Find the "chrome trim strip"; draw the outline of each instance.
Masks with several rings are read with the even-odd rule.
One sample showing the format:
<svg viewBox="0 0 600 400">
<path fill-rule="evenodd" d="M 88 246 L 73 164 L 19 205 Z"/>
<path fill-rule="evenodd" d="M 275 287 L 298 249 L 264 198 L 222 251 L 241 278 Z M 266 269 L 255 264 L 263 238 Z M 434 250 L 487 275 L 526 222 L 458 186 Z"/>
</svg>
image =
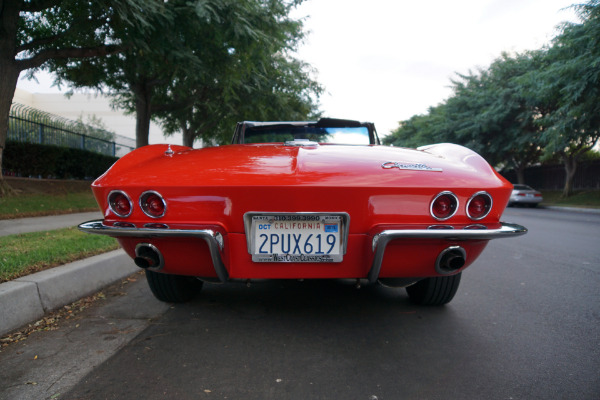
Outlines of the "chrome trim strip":
<svg viewBox="0 0 600 400">
<path fill-rule="evenodd" d="M 527 233 L 527 229 L 520 225 L 508 223 L 501 223 L 501 227 L 497 229 L 460 229 L 462 230 L 431 229 L 385 230 L 373 237 L 372 246 L 373 252 L 375 253 L 372 266 L 367 276 L 369 282 L 374 283 L 378 280 L 385 251 L 388 243 L 393 240 L 400 239 L 438 239 L 452 241 L 477 240 L 488 240 L 502 238 L 508 238 L 520 236 Z"/>
<path fill-rule="evenodd" d="M 165 229 L 134 228 L 114 227 L 104 225 L 101 220 L 94 220 L 83 223 L 78 226 L 79 230 L 88 233 L 105 235 L 113 237 L 157 238 L 168 237 L 191 237 L 204 240 L 208 246 L 215 271 L 221 282 L 225 282 L 230 278 L 223 262 L 220 253 L 223 247 L 221 234 L 212 230 L 197 230 Z"/>
</svg>

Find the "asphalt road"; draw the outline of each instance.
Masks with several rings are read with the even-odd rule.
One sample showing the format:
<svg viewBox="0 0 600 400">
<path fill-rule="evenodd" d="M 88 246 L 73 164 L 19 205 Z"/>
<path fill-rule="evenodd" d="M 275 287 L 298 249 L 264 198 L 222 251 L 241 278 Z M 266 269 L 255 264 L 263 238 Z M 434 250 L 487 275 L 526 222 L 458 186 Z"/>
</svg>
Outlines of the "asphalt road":
<svg viewBox="0 0 600 400">
<path fill-rule="evenodd" d="M 600 391 L 600 215 L 538 209 L 508 209 L 503 220 L 525 225 L 530 231 L 525 237 L 492 241 L 476 264 L 465 271 L 457 296 L 448 306 L 439 308 L 412 306 L 403 290 L 373 286 L 357 289 L 347 281 L 267 281 L 247 287 L 239 284 L 207 285 L 195 301 L 180 305 L 166 305 L 153 299 L 142 279 L 114 289 L 103 304 L 84 313 L 78 320 L 63 324 L 58 331 L 40 333 L 0 353 L 0 398 L 113 399 L 354 399 L 599 399 Z"/>
</svg>

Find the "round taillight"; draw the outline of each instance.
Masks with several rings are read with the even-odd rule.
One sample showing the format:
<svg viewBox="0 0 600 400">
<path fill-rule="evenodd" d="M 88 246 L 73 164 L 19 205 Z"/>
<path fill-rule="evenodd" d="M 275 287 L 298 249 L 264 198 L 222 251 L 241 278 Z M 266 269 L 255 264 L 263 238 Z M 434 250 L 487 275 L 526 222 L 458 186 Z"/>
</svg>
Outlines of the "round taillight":
<svg viewBox="0 0 600 400">
<path fill-rule="evenodd" d="M 108 203 L 110 208 L 112 212 L 118 216 L 123 218 L 128 217 L 132 213 L 133 209 L 133 204 L 130 199 L 128 195 L 124 192 L 120 191 L 110 191 L 108 198 Z"/>
<path fill-rule="evenodd" d="M 163 216 L 166 212 L 166 203 L 162 197 L 158 192 L 152 191 L 148 191 L 143 193 L 140 197 L 140 206 L 146 215 L 152 218 L 159 218 Z"/>
<path fill-rule="evenodd" d="M 467 209 L 466 207 L 467 215 L 473 220 L 479 220 L 484 218 L 488 215 L 491 210 L 492 206 L 492 198 L 488 193 L 484 192 L 479 192 L 473 195 L 467 204 Z"/>
<path fill-rule="evenodd" d="M 446 191 L 439 194 L 435 197 L 431 203 L 430 210 L 431 214 L 435 219 L 440 220 L 446 220 L 452 217 L 456 212 L 458 208 L 458 199 L 452 192 Z"/>
</svg>

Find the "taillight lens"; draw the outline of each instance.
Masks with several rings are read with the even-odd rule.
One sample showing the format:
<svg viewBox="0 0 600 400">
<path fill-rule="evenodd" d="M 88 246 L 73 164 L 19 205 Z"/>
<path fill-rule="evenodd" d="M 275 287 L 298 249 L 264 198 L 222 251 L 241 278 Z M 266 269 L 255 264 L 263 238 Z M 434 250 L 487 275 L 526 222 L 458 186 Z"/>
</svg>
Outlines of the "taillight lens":
<svg viewBox="0 0 600 400">
<path fill-rule="evenodd" d="M 120 191 L 113 191 L 109 193 L 108 199 L 108 203 L 110 208 L 112 212 L 118 216 L 123 218 L 128 217 L 132 213 L 133 209 L 133 204 L 130 199 L 128 195 L 124 192 Z"/>
<path fill-rule="evenodd" d="M 473 220 L 479 220 L 484 218 L 488 215 L 491 210 L 492 206 L 492 198 L 488 193 L 484 192 L 479 192 L 473 195 L 467 204 L 467 215 Z"/>
<path fill-rule="evenodd" d="M 438 220 L 446 220 L 452 217 L 456 212 L 458 208 L 458 200 L 456 196 L 451 192 L 442 192 L 435 197 L 432 202 L 430 208 L 431 215 Z"/>
<path fill-rule="evenodd" d="M 163 198 L 158 192 L 152 191 L 148 191 L 143 193 L 140 197 L 140 206 L 145 214 L 150 217 L 155 218 L 159 218 L 163 216 L 166 212 L 166 203 Z"/>
</svg>

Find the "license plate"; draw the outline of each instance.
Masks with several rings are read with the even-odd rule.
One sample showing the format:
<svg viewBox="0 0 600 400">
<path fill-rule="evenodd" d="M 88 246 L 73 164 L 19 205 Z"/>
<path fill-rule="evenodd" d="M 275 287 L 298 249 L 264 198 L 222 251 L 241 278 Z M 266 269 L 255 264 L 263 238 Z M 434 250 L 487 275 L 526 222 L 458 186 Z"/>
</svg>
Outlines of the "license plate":
<svg viewBox="0 0 600 400">
<path fill-rule="evenodd" d="M 317 263 L 342 262 L 345 251 L 345 243 L 347 236 L 347 214 L 328 214 L 302 213 L 300 214 L 252 214 L 247 220 L 251 227 L 246 232 L 250 234 L 249 245 L 249 251 L 254 262 L 306 262 Z"/>
</svg>

